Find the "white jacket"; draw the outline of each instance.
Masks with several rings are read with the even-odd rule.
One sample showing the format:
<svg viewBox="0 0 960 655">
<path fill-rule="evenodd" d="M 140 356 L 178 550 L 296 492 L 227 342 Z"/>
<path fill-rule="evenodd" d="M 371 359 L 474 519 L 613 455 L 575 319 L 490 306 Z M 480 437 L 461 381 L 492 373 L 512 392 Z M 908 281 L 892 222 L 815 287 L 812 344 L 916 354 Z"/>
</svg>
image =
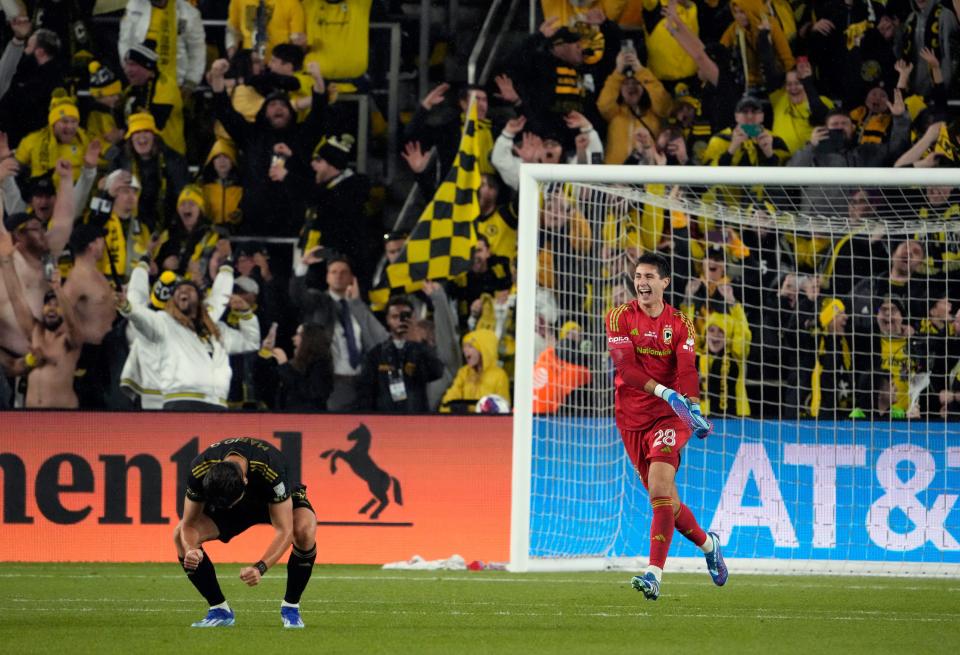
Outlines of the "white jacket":
<svg viewBox="0 0 960 655">
<path fill-rule="evenodd" d="M 206 64 L 206 49 L 205 34 L 201 15 L 198 9 L 185 0 L 176 0 L 177 20 L 177 82 L 178 88 L 187 82 L 197 85 L 202 80 Z M 118 43 L 118 50 L 121 63 L 130 48 L 146 40 L 150 19 L 152 6 L 149 0 L 128 0 L 125 12 L 120 24 Z"/>
<path fill-rule="evenodd" d="M 120 310 L 130 321 L 131 352 L 124 366 L 121 385 L 129 392 L 139 393 L 144 409 L 157 409 L 159 403 L 175 400 L 194 400 L 226 406 L 232 372 L 229 363 L 228 355 L 256 351 L 260 344 L 259 324 L 253 312 L 242 316 L 237 330 L 222 322 L 217 323 L 222 338 L 212 340 L 209 345 L 167 313 L 151 310 L 144 305 L 131 303 L 130 310 Z"/>
<path fill-rule="evenodd" d="M 131 321 L 127 326 L 127 338 L 130 348 L 121 373 L 120 389 L 132 400 L 139 395 L 142 409 L 149 410 L 160 410 L 163 405 L 163 394 L 161 390 L 162 345 L 152 343 L 142 336 Z M 205 305 L 209 316 L 214 321 L 222 314 L 228 302 L 233 286 L 234 276 L 232 266 L 225 265 L 220 267 Z M 128 284 L 127 295 L 131 304 L 150 308 L 150 290 L 147 264 L 140 262 L 133 270 Z"/>
</svg>

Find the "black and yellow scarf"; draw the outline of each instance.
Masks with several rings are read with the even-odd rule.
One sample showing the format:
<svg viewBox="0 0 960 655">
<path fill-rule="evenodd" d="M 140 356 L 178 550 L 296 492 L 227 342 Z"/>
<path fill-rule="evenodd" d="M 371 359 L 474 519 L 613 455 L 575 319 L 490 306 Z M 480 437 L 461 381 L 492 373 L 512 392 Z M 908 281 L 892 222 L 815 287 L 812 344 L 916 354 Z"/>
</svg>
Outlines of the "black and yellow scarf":
<svg viewBox="0 0 960 655">
<path fill-rule="evenodd" d="M 943 9 L 943 5 L 938 3 L 928 18 L 923 37 L 924 46 L 930 48 L 940 59 L 943 54 L 940 49 L 941 45 L 940 32 L 940 20 Z M 902 58 L 908 61 L 913 53 L 914 45 L 914 34 L 918 18 L 915 12 L 908 19 L 904 27 L 903 46 L 903 51 Z"/>
<path fill-rule="evenodd" d="M 822 398 L 822 384 L 821 379 L 824 369 L 821 359 L 826 353 L 827 334 L 821 333 L 818 338 L 817 359 L 811 375 L 810 389 L 811 387 L 810 408 L 810 416 L 817 417 L 821 408 Z M 839 340 L 844 371 L 852 371 L 852 352 L 846 335 L 840 335 Z"/>
</svg>

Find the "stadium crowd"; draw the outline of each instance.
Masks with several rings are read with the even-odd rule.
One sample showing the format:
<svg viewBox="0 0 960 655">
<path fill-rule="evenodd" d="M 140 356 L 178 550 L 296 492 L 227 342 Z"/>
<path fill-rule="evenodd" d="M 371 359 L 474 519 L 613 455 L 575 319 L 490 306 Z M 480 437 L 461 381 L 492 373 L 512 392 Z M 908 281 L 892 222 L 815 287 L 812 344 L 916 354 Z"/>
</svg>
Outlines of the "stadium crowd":
<svg viewBox="0 0 960 655">
<path fill-rule="evenodd" d="M 0 241 L 0 408 L 432 412 L 501 411 L 509 406 L 513 374 L 518 170 L 521 161 L 568 165 L 641 164 L 662 166 L 939 167 L 960 163 L 960 121 L 957 117 L 960 0 L 639 0 L 540 0 L 543 24 L 500 64 L 490 88 L 441 82 L 422 98 L 404 128 L 401 154 L 424 198 L 432 198 L 456 159 L 471 100 L 478 115 L 474 133 L 482 182 L 477 190 L 476 239 L 467 269 L 448 279 L 425 280 L 379 304 L 368 293 L 383 286 L 388 266 L 405 256 L 407 233 L 384 228 L 381 182 L 355 170 L 357 137 L 338 94 L 366 91 L 370 19 L 390 9 L 378 0 L 128 0 L 116 38 L 93 21 L 90 1 L 5 0 L 0 71 L 0 179 L 4 218 Z M 642 203 L 615 214 L 597 210 L 568 185 L 553 186 L 543 195 L 538 277 L 535 412 L 550 413 L 610 405 L 589 395 L 608 392 L 611 372 L 600 336 L 604 312 L 633 296 L 631 262 L 645 249 L 668 253 L 674 268 L 668 297 L 695 325 L 705 415 L 893 419 L 949 416 L 960 409 L 960 248 L 956 231 L 885 230 L 877 218 L 888 197 L 866 185 L 850 189 L 807 189 L 782 198 L 761 187 L 646 190 L 650 193 L 682 193 L 753 213 L 756 222 L 732 227 Z M 910 191 L 898 222 L 956 220 L 960 212 L 958 188 L 930 187 Z M 828 234 L 780 229 L 788 212 L 840 219 L 845 229 Z M 226 29 L 205 28 L 201 19 L 226 19 Z M 297 239 L 294 250 L 274 241 L 278 237 Z"/>
</svg>

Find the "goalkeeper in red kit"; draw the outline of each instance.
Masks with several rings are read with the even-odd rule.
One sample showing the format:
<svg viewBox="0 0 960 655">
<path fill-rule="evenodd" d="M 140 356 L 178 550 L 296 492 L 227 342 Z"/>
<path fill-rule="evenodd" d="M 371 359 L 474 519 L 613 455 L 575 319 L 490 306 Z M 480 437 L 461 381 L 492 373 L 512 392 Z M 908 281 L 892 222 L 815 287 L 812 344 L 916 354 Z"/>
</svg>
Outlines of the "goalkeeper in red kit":
<svg viewBox="0 0 960 655">
<path fill-rule="evenodd" d="M 702 530 L 688 507 L 680 501 L 675 479 L 680 460 L 680 451 L 693 434 L 702 439 L 710 433 L 712 426 L 701 414 L 698 400 L 699 382 L 696 363 L 694 327 L 686 316 L 664 302 L 664 292 L 670 281 L 669 262 L 657 253 L 644 253 L 637 261 L 634 279 L 637 299 L 617 307 L 607 315 L 608 348 L 616 368 L 615 387 L 616 421 L 626 450 L 649 494 L 653 510 L 649 564 L 644 574 L 633 578 L 632 585 L 648 599 L 655 600 L 659 597 L 662 573 L 675 528 L 705 553 L 708 570 L 715 584 L 721 586 L 727 581 L 727 570 L 721 553 L 719 536 Z"/>
</svg>

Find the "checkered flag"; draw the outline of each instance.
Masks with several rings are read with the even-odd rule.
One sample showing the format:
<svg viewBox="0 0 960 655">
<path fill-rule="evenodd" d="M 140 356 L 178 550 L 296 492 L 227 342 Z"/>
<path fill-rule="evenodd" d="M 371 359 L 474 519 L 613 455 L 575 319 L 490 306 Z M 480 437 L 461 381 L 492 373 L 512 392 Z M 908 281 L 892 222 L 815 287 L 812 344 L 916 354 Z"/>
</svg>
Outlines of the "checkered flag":
<svg viewBox="0 0 960 655">
<path fill-rule="evenodd" d="M 431 201 L 420 216 L 397 261 L 388 266 L 382 286 L 370 292 L 371 304 L 376 308 L 384 307 L 391 294 L 412 292 L 420 289 L 424 280 L 438 280 L 452 278 L 469 269 L 472 250 L 476 242 L 474 221 L 480 215 L 478 192 L 481 182 L 481 174 L 477 159 L 476 127 L 478 122 L 476 103 L 471 101 L 455 161 Z"/>
</svg>

